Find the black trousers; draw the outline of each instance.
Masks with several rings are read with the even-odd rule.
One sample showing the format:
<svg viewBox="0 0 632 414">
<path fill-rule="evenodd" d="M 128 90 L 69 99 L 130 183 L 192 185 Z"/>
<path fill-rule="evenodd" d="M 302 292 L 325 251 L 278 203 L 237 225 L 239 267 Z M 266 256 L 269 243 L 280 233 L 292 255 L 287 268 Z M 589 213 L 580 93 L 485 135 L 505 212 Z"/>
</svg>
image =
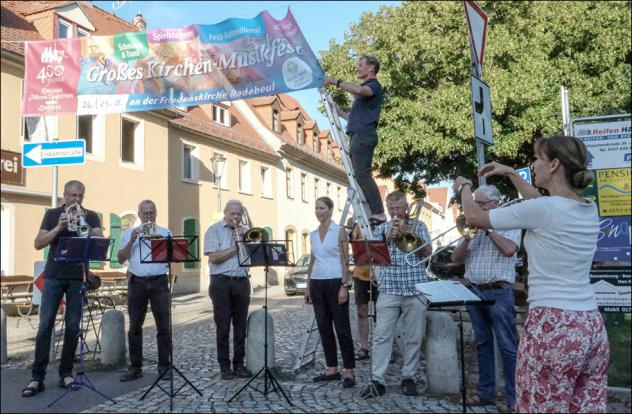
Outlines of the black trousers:
<svg viewBox="0 0 632 414">
<path fill-rule="evenodd" d="M 245 356 L 245 344 L 247 325 L 248 310 L 250 302 L 250 282 L 247 277 L 237 278 L 230 278 L 222 276 L 212 275 L 210 279 L 209 294 L 212 301 L 214 320 L 216 327 L 217 358 L 221 370 L 230 369 L 230 356 L 229 343 L 231 322 L 233 327 L 233 368 L 243 365 Z"/>
<path fill-rule="evenodd" d="M 354 346 L 351 331 L 349 313 L 349 300 L 342 305 L 338 304 L 338 293 L 341 286 L 341 278 L 320 280 L 316 279 L 311 279 L 310 284 L 310 295 L 325 356 L 327 367 L 338 367 L 336 339 L 333 328 L 335 328 L 339 343 L 343 361 L 344 368 L 349 369 L 355 368 Z"/>
<path fill-rule="evenodd" d="M 350 144 L 350 153 L 356 179 L 364 194 L 373 214 L 380 214 L 384 212 L 383 205 L 379 189 L 372 175 L 372 161 L 374 150 L 377 144 L 378 140 L 377 132 L 359 132 L 353 133 Z"/>
<path fill-rule="evenodd" d="M 129 320 L 128 341 L 131 366 L 141 368 L 143 359 L 142 328 L 147 312 L 148 303 L 152 304 L 151 309 L 156 324 L 157 334 L 158 358 L 160 367 L 168 367 L 170 363 L 170 347 L 169 316 L 170 296 L 167 275 L 138 277 L 132 275 L 128 283 L 128 308 Z"/>
</svg>

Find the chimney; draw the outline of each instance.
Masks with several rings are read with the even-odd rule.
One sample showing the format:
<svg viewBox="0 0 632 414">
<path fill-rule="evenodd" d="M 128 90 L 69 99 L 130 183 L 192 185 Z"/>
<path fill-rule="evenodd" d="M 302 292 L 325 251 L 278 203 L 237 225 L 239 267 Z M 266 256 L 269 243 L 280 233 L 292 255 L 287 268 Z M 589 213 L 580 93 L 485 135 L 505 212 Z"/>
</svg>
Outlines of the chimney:
<svg viewBox="0 0 632 414">
<path fill-rule="evenodd" d="M 142 31 L 145 31 L 147 26 L 146 21 L 140 11 L 139 11 L 135 17 L 133 18 L 132 23 L 134 25 Z"/>
</svg>

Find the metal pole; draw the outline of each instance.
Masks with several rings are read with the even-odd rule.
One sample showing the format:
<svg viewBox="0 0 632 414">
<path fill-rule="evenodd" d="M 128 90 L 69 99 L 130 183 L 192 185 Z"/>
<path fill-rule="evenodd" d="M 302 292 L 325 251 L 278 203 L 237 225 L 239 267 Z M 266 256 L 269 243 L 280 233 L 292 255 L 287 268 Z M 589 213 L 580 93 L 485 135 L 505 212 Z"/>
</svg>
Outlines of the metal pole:
<svg viewBox="0 0 632 414">
<path fill-rule="evenodd" d="M 58 177 L 58 166 L 54 166 L 53 169 L 52 185 L 51 200 L 51 206 L 52 208 L 56 208 L 58 199 L 57 201 Z"/>
<path fill-rule="evenodd" d="M 564 135 L 571 135 L 570 126 L 570 111 L 568 93 L 568 89 L 564 86 L 560 86 L 561 98 L 561 107 L 562 113 L 563 131 Z"/>
</svg>

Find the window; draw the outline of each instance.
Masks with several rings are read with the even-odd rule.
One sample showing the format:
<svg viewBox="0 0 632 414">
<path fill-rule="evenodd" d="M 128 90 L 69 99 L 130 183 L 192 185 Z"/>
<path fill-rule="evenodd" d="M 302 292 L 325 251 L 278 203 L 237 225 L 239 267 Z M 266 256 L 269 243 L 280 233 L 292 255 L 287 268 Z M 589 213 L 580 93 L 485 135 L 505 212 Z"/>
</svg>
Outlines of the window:
<svg viewBox="0 0 632 414">
<path fill-rule="evenodd" d="M 251 194 L 251 174 L 250 161 L 239 159 L 239 192 Z"/>
<path fill-rule="evenodd" d="M 217 123 L 221 124 L 225 126 L 230 126 L 229 118 L 229 114 L 227 109 L 217 105 L 213 105 L 213 121 Z"/>
<path fill-rule="evenodd" d="M 327 182 L 326 185 L 326 196 L 331 198 L 331 183 Z"/>
<path fill-rule="evenodd" d="M 312 138 L 312 148 L 313 148 L 315 152 L 320 152 L 320 142 L 318 136 L 318 134 L 314 132 Z"/>
<path fill-rule="evenodd" d="M 298 124 L 297 127 L 297 141 L 299 145 L 304 145 L 305 143 L 305 133 L 302 124 Z"/>
<path fill-rule="evenodd" d="M 135 154 L 134 150 L 135 142 L 135 133 L 137 124 L 124 118 L 122 120 L 121 150 L 121 161 L 127 162 L 134 163 L 135 159 Z"/>
<path fill-rule="evenodd" d="M 191 143 L 182 142 L 182 178 L 184 181 L 197 182 L 199 179 L 199 160 L 198 156 L 199 152 L 198 146 Z"/>
<path fill-rule="evenodd" d="M 302 251 L 301 249 L 302 255 L 307 255 L 308 253 L 308 241 L 309 233 L 307 232 L 303 232 L 301 236 L 301 245 Z"/>
<path fill-rule="evenodd" d="M 144 147 L 143 124 L 139 121 L 134 120 L 127 117 L 121 116 L 121 139 L 120 143 L 121 147 L 120 154 L 120 158 L 122 165 L 129 166 L 142 167 L 144 162 L 144 155 L 143 151 Z"/>
<path fill-rule="evenodd" d="M 86 31 L 81 29 L 77 28 L 77 37 L 84 37 L 89 36 L 89 32 Z"/>
<path fill-rule="evenodd" d="M 214 151 L 213 156 L 218 155 L 222 155 L 226 160 L 224 163 L 223 170 L 219 172 L 220 180 L 220 188 L 223 189 L 228 189 L 228 170 L 229 172 L 228 163 L 229 161 L 227 156 L 225 153 L 221 153 L 216 151 Z M 213 177 L 213 187 L 217 189 L 215 177 Z"/>
<path fill-rule="evenodd" d="M 320 181 L 318 178 L 314 178 L 314 199 L 316 200 L 319 196 L 319 185 Z"/>
<path fill-rule="evenodd" d="M 301 173 L 301 200 L 307 202 L 307 195 L 306 191 L 307 180 L 307 176 L 305 173 Z"/>
<path fill-rule="evenodd" d="M 134 227 L 138 224 L 140 224 L 140 220 L 137 215 L 136 213 L 128 213 L 122 215 L 120 224 L 121 232 L 124 232 L 129 229 Z"/>
<path fill-rule="evenodd" d="M 261 195 L 265 197 L 272 198 L 272 185 L 271 172 L 270 168 L 266 167 L 261 167 Z"/>
<path fill-rule="evenodd" d="M 343 207 L 343 203 L 341 195 L 342 193 L 340 185 L 339 187 L 338 185 L 336 190 L 337 192 L 337 200 L 338 210 L 340 210 L 341 211 Z"/>
<path fill-rule="evenodd" d="M 332 144 L 331 140 L 328 140 L 327 143 L 327 157 L 328 159 L 332 159 L 333 157 L 333 153 Z"/>
<path fill-rule="evenodd" d="M 287 198 L 293 198 L 293 172 L 292 168 L 286 168 L 286 194 Z"/>
<path fill-rule="evenodd" d="M 84 139 L 86 144 L 86 148 L 85 149 L 86 153 L 93 154 L 93 136 L 94 124 L 96 116 L 94 115 L 81 115 L 77 117 L 77 139 Z"/>
<path fill-rule="evenodd" d="M 288 253 L 288 257 L 291 262 L 294 262 L 294 252 L 293 247 L 294 243 L 295 231 L 291 229 L 287 229 L 285 233 L 285 238 L 287 242 Z"/>
<path fill-rule="evenodd" d="M 74 33 L 73 32 L 73 25 L 60 19 L 58 19 L 57 30 L 57 38 L 72 38 Z"/>
<path fill-rule="evenodd" d="M 279 112 L 277 110 L 273 110 L 272 115 L 272 127 L 273 131 L 279 133 L 281 132 L 279 116 Z"/>
</svg>

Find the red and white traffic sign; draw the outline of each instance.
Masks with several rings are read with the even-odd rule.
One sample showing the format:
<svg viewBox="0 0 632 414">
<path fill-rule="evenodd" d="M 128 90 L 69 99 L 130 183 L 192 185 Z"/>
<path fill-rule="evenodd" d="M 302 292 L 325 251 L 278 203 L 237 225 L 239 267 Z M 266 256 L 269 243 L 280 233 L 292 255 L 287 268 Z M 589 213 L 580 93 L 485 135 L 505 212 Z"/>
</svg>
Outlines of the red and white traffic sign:
<svg viewBox="0 0 632 414">
<path fill-rule="evenodd" d="M 479 78 L 482 74 L 484 55 L 486 38 L 487 22 L 487 16 L 473 0 L 463 0 L 465 12 L 467 18 L 469 35 L 471 45 L 476 62 Z"/>
</svg>

